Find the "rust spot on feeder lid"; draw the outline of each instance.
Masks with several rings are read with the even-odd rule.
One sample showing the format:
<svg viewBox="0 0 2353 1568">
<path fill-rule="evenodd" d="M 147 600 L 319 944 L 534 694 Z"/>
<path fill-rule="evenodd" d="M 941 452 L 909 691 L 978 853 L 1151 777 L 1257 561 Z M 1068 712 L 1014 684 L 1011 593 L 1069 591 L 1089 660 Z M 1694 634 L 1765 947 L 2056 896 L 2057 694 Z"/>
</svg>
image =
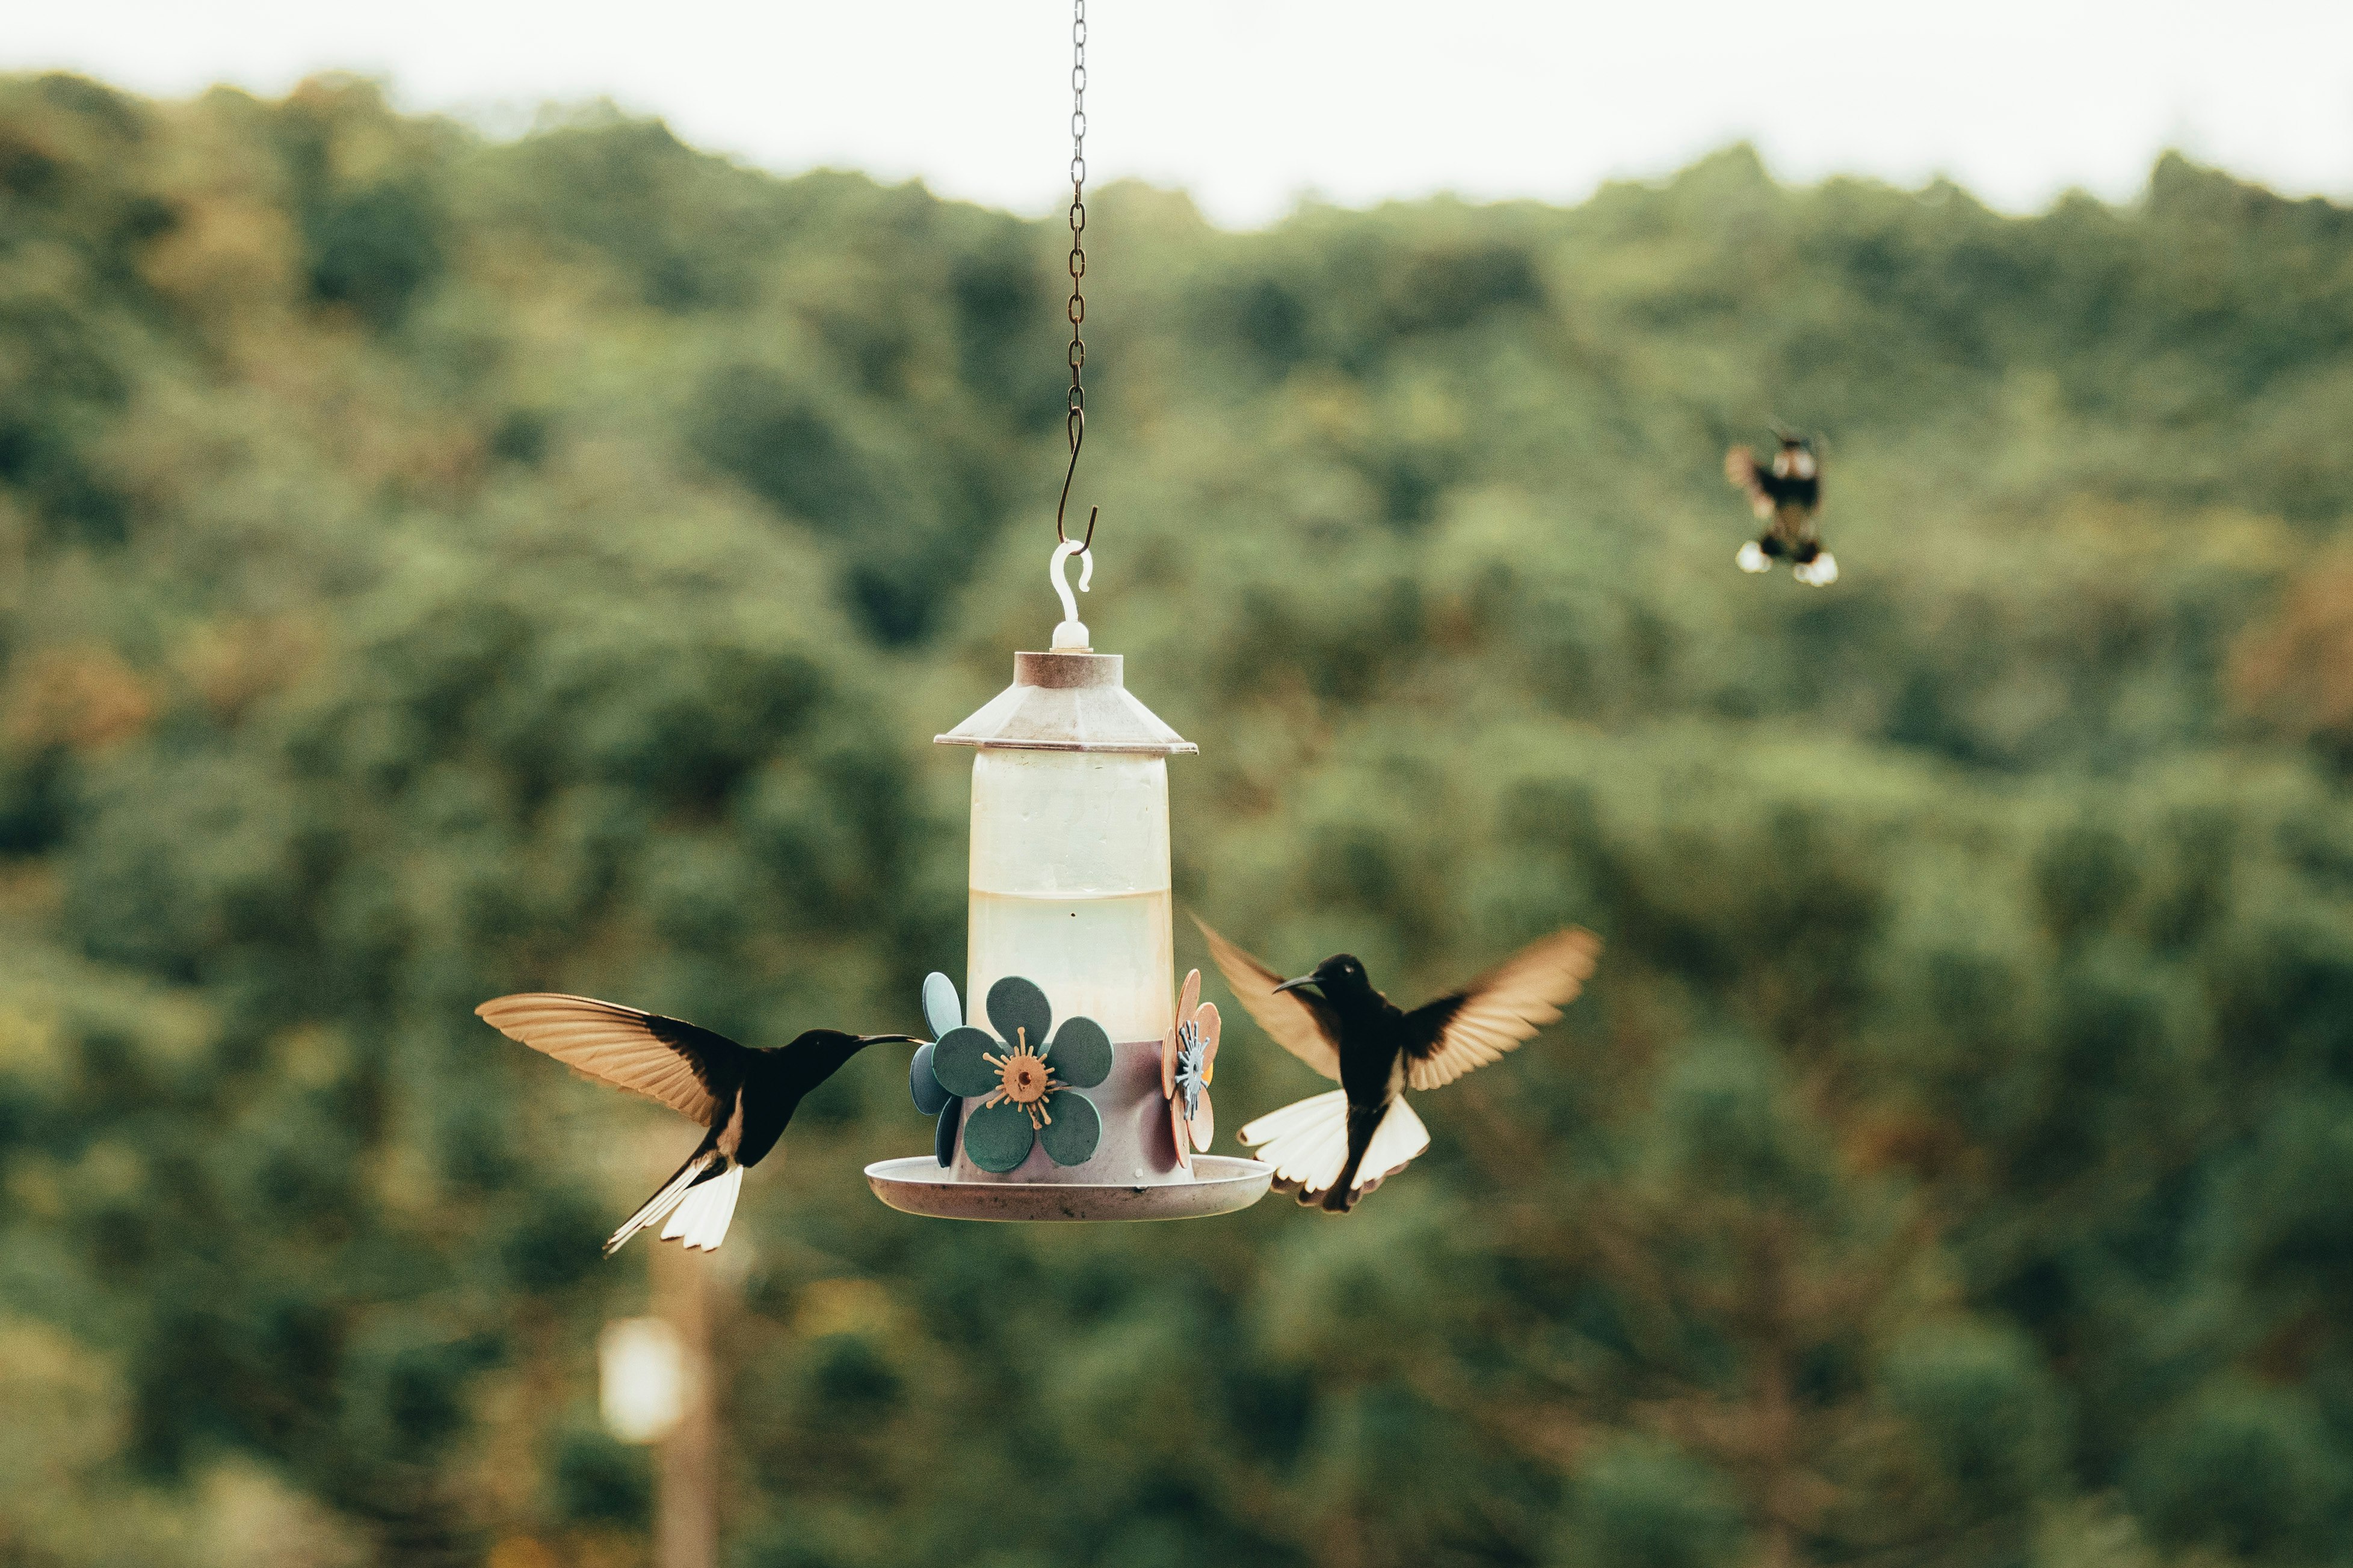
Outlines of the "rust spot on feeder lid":
<svg viewBox="0 0 2353 1568">
<path fill-rule="evenodd" d="M 934 738 L 937 744 L 1031 750 L 1114 752 L 1167 755 L 1198 753 L 1198 745 L 1185 740 L 1123 687 L 1121 655 L 1082 651 L 1017 652 L 1014 683 L 953 730 Z"/>
</svg>

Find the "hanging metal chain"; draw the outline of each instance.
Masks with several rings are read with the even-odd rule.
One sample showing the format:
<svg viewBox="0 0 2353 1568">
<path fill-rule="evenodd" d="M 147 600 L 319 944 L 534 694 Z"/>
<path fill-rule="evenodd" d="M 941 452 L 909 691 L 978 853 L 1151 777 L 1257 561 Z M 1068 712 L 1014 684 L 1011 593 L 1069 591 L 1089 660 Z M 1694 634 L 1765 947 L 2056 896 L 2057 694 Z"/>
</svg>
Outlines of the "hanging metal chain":
<svg viewBox="0 0 2353 1568">
<path fill-rule="evenodd" d="M 1068 542 L 1063 519 L 1085 430 L 1085 395 L 1082 375 L 1086 353 L 1082 332 L 1085 310 L 1082 284 L 1087 267 L 1084 236 L 1087 216 L 1083 195 L 1086 171 L 1084 143 L 1087 123 L 1085 109 L 1087 31 L 1086 0 L 1073 0 L 1071 132 L 1073 148 L 1069 169 L 1073 191 L 1067 216 L 1071 237 L 1067 268 L 1072 285 L 1065 312 L 1072 329 L 1067 356 L 1071 377 L 1066 405 L 1066 432 L 1070 451 L 1070 462 L 1057 510 L 1057 542 Z M 1091 508 L 1082 550 L 1091 545 L 1098 508 Z"/>
</svg>

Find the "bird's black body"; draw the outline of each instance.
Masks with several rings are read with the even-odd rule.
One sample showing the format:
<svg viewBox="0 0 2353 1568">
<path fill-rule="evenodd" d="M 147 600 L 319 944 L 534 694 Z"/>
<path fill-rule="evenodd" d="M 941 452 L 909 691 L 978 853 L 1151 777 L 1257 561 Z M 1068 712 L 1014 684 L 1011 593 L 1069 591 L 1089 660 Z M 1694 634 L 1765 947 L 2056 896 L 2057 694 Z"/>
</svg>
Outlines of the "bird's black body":
<svg viewBox="0 0 2353 1568">
<path fill-rule="evenodd" d="M 1244 1144 L 1264 1144 L 1282 1184 L 1297 1193 L 1300 1201 L 1339 1214 L 1427 1147 L 1427 1134 L 1403 1098 L 1405 1090 L 1435 1088 L 1501 1056 L 1556 1017 L 1590 973 L 1599 944 L 1588 932 L 1567 930 L 1538 942 L 1469 985 L 1411 1010 L 1400 1009 L 1373 985 L 1362 963 L 1350 954 L 1335 955 L 1306 975 L 1285 981 L 1203 925 L 1213 957 L 1247 1011 L 1287 1049 L 1341 1085 L 1340 1126 L 1335 1129 L 1320 1100 L 1303 1102 L 1254 1121 L 1240 1134 Z"/>
<path fill-rule="evenodd" d="M 1347 1102 L 1347 1156 L 1338 1182 L 1320 1197 L 1326 1212 L 1342 1212 L 1353 1205 L 1355 1180 L 1377 1130 L 1407 1084 L 1409 1057 L 1418 1044 L 1424 1053 L 1436 1032 L 1428 1019 L 1406 1013 L 1373 986 L 1360 961 L 1346 953 L 1327 960 L 1309 975 L 1279 988 L 1295 990 L 1311 984 L 1320 992 L 1318 1013 L 1327 1013 L 1339 1058 L 1340 1079 Z M 1305 1190 L 1299 1194 L 1303 1204 L 1312 1201 Z"/>
<path fill-rule="evenodd" d="M 588 998 L 549 994 L 522 994 L 488 1002 L 476 1011 L 503 1033 L 604 1082 L 656 1099 L 706 1126 L 705 1137 L 677 1172 L 606 1244 L 609 1254 L 638 1230 L 680 1210 L 663 1237 L 713 1248 L 725 1234 L 741 1171 L 757 1164 L 773 1151 L 803 1099 L 870 1044 L 913 1041 L 904 1035 L 860 1036 L 827 1029 L 807 1030 L 780 1048 L 752 1048 L 691 1023 Z"/>
<path fill-rule="evenodd" d="M 1755 477 L 1778 514 L 1794 513 L 1799 518 L 1810 517 L 1819 510 L 1821 495 L 1821 481 L 1819 464 L 1809 438 L 1790 436 L 1782 439 L 1781 447 L 1767 466 L 1760 466 Z"/>
<path fill-rule="evenodd" d="M 705 1041 L 730 1047 L 733 1055 L 718 1052 L 706 1043 L 702 1047 L 714 1066 L 714 1086 L 726 1110 L 714 1123 L 704 1143 L 746 1169 L 755 1165 L 775 1147 L 802 1100 L 869 1045 L 908 1037 L 860 1037 L 830 1030 L 808 1030 L 783 1047 L 750 1048 L 691 1026 L 679 1026 Z M 656 1018 L 657 1025 L 676 1025 L 676 1020 Z"/>
</svg>

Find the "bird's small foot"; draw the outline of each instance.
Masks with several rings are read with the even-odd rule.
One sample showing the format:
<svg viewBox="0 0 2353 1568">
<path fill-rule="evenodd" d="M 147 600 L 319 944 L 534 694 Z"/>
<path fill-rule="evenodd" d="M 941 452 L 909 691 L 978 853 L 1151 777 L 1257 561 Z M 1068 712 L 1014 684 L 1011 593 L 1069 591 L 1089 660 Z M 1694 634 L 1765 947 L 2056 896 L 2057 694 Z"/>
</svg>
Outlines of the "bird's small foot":
<svg viewBox="0 0 2353 1568">
<path fill-rule="evenodd" d="M 1749 541 L 1743 544 L 1736 557 L 1736 563 L 1743 572 L 1752 574 L 1765 573 L 1770 569 L 1771 562 L 1757 542 Z"/>
<path fill-rule="evenodd" d="M 1827 586 L 1836 582 L 1839 574 L 1837 563 L 1833 555 L 1827 552 L 1822 552 L 1811 563 L 1795 567 L 1792 572 L 1799 581 L 1815 586 Z"/>
</svg>

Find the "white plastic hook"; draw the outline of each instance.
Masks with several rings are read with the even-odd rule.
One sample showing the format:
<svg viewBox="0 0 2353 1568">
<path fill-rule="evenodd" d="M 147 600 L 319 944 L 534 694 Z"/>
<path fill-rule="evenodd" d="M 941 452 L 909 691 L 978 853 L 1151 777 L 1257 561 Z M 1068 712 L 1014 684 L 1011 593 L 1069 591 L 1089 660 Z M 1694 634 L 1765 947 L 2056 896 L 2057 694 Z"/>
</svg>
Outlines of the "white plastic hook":
<svg viewBox="0 0 2353 1568">
<path fill-rule="evenodd" d="M 1080 541 L 1060 542 L 1050 563 L 1049 579 L 1060 601 L 1064 619 L 1055 627 L 1051 647 L 1056 650 L 1087 650 L 1090 647 L 1090 630 L 1079 620 L 1076 597 L 1065 575 L 1067 564 L 1072 554 L 1082 558 L 1078 592 L 1088 592 L 1092 584 L 1092 554 Z"/>
</svg>

